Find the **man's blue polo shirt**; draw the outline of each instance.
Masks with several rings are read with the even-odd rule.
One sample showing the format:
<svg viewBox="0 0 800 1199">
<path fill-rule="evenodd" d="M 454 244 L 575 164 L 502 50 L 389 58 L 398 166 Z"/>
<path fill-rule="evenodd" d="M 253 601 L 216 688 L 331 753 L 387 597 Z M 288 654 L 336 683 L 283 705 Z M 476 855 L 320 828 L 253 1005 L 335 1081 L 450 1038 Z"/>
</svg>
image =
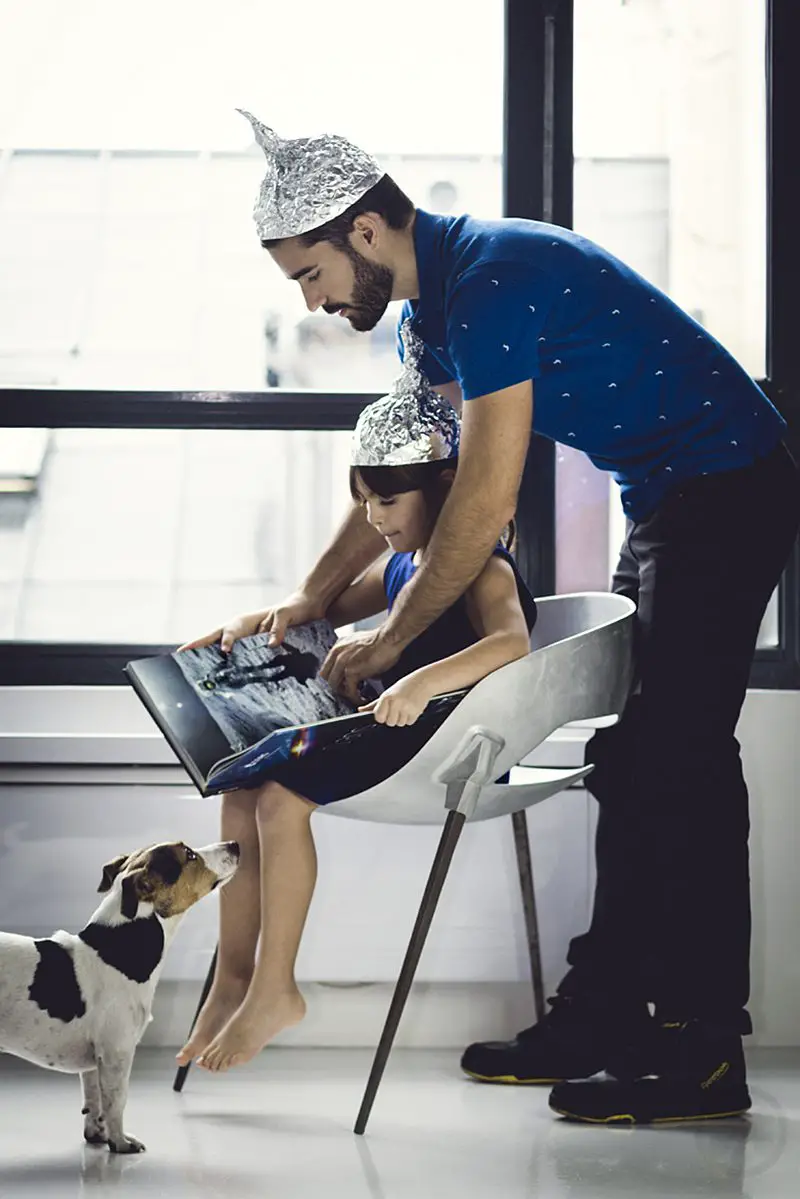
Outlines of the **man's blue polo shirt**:
<svg viewBox="0 0 800 1199">
<path fill-rule="evenodd" d="M 534 380 L 534 429 L 540 434 L 585 451 L 596 466 L 612 473 L 621 486 L 623 509 L 636 521 L 650 515 L 668 490 L 686 478 L 744 467 L 774 448 L 782 436 L 786 423 L 756 384 L 721 344 L 652 284 L 592 242 L 568 230 L 542 223 L 509 218 L 491 221 L 434 215 L 417 209 L 414 232 L 420 296 L 404 305 L 400 323 L 410 315 L 414 329 L 426 346 L 423 368 L 433 385 L 456 379 L 466 401 L 529 379 Z"/>
</svg>

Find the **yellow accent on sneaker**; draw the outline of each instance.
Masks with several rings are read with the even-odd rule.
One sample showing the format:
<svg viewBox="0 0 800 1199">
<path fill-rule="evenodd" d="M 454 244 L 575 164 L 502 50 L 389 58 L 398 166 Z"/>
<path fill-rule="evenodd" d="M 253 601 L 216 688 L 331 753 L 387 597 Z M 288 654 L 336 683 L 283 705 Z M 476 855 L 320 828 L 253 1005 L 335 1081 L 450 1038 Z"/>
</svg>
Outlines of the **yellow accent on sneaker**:
<svg viewBox="0 0 800 1199">
<path fill-rule="evenodd" d="M 724 1061 L 705 1081 L 700 1084 L 702 1089 L 707 1089 L 716 1082 L 720 1080 L 730 1069 L 730 1062 Z"/>
<path fill-rule="evenodd" d="M 464 1073 L 473 1078 L 479 1081 L 500 1083 L 514 1085 L 543 1085 L 552 1086 L 565 1081 L 563 1078 L 549 1078 L 539 1077 L 527 1079 L 520 1079 L 512 1075 L 500 1075 L 486 1076 L 467 1070 L 462 1067 Z"/>
<path fill-rule="evenodd" d="M 648 1123 L 671 1123 L 694 1122 L 737 1117 L 746 1115 L 749 1108 L 732 1111 L 688 1116 L 675 1116 L 655 1118 Z M 609 1124 L 626 1122 L 632 1124 L 638 1123 L 634 1115 L 621 1113 L 608 1117 L 600 1118 L 579 1115 L 575 1113 L 553 1108 L 554 1113 L 575 1121 L 596 1124 Z"/>
</svg>

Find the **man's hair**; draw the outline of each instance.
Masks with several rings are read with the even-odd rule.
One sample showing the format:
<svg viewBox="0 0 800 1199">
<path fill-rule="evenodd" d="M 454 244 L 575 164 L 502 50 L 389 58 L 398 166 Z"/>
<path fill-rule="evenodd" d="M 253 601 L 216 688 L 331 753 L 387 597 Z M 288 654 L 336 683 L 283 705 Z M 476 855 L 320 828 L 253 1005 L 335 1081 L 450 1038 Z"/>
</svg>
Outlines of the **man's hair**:
<svg viewBox="0 0 800 1199">
<path fill-rule="evenodd" d="M 302 245 L 309 247 L 326 240 L 339 249 L 349 248 L 349 236 L 352 231 L 355 219 L 359 216 L 368 213 L 379 214 L 391 229 L 399 230 L 407 225 L 415 210 L 414 204 L 389 175 L 384 174 L 377 183 L 343 213 L 322 225 L 299 236 Z M 264 239 L 261 243 L 263 248 L 270 249 L 287 239 Z"/>
</svg>

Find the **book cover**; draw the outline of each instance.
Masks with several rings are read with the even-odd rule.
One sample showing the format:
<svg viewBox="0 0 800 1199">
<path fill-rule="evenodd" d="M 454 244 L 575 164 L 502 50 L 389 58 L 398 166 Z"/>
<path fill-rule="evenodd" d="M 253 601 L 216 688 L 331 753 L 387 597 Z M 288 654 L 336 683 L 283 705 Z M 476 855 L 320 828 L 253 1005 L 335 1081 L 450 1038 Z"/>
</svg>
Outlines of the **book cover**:
<svg viewBox="0 0 800 1199">
<path fill-rule="evenodd" d="M 354 706 L 319 677 L 318 671 L 336 640 L 335 630 L 326 620 L 288 629 L 283 645 L 269 646 L 269 633 L 239 639 L 226 655 L 215 645 L 130 662 L 124 672 L 202 794 L 213 794 L 223 786 L 210 784 L 213 776 L 224 768 L 225 786 L 250 785 L 259 773 L 254 763 L 260 762 L 264 768 L 287 751 L 285 736 L 261 754 L 248 754 L 277 731 L 299 730 L 336 718 L 350 717 L 349 724 L 373 720 L 369 713 L 358 714 Z"/>
</svg>

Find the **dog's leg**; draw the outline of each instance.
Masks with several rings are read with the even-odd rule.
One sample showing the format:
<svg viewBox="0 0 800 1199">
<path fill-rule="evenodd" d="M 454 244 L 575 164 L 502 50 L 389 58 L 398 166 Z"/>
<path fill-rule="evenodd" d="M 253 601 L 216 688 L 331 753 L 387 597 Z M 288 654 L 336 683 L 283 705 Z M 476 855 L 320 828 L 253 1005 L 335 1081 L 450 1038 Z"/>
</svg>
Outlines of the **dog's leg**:
<svg viewBox="0 0 800 1199">
<path fill-rule="evenodd" d="M 89 1143 L 95 1145 L 106 1144 L 107 1138 L 102 1107 L 98 1074 L 97 1068 L 81 1072 L 81 1080 L 83 1097 L 84 1133 L 84 1139 Z"/>
<path fill-rule="evenodd" d="M 112 1152 L 124 1154 L 142 1152 L 146 1147 L 134 1138 L 126 1135 L 123 1130 L 123 1119 L 127 1099 L 128 1085 L 133 1059 L 133 1052 L 123 1054 L 116 1049 L 98 1052 L 97 1066 L 102 1107 L 105 1123 L 108 1147 Z"/>
</svg>

